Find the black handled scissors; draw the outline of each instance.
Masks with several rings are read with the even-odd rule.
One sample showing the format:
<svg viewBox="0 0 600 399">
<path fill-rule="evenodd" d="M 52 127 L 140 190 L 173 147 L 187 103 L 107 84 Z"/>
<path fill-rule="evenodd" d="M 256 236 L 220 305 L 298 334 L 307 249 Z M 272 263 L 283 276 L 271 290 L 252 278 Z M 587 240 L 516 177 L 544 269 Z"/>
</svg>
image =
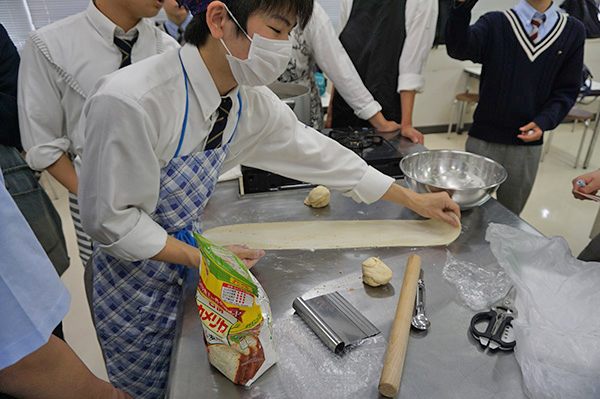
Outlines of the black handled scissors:
<svg viewBox="0 0 600 399">
<path fill-rule="evenodd" d="M 475 339 L 477 339 L 484 348 L 495 349 L 500 349 L 506 351 L 512 351 L 516 345 L 512 331 L 512 319 L 517 316 L 517 311 L 514 305 L 516 294 L 516 288 L 512 286 L 505 297 L 497 301 L 491 305 L 491 310 L 487 312 L 482 312 L 475 314 L 471 320 L 469 331 Z"/>
</svg>

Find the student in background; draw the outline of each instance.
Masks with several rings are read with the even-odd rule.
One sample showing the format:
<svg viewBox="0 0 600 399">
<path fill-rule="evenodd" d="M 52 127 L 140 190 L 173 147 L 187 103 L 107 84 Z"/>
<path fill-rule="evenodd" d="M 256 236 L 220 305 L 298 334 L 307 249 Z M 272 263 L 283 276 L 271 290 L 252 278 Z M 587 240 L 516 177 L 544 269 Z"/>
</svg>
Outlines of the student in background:
<svg viewBox="0 0 600 399">
<path fill-rule="evenodd" d="M 56 337 L 51 333 L 67 313 L 71 297 L 55 271 L 43 249 L 6 189 L 4 181 L 0 172 L 0 255 L 0 371 L 0 399 L 28 398 L 93 399 L 132 399 L 128 395 L 94 376 L 67 344 Z"/>
<path fill-rule="evenodd" d="M 435 35 L 438 11 L 438 0 L 340 0 L 340 39 L 370 93 L 381 104 L 383 116 L 387 119 L 400 123 L 403 137 L 419 137 L 419 142 L 423 142 L 422 134 L 414 128 L 412 119 L 416 93 L 424 91 L 425 86 L 424 69 Z M 357 126 L 365 126 L 365 122 L 356 117 L 351 108 L 335 89 L 331 109 L 332 127 Z"/>
<path fill-rule="evenodd" d="M 543 132 L 554 129 L 565 117 L 574 104 L 581 86 L 585 32 L 581 22 L 560 12 L 552 0 L 522 0 L 513 8 L 504 12 L 490 12 L 481 17 L 474 25 L 470 26 L 471 10 L 478 0 L 455 0 L 449 14 L 446 29 L 446 45 L 448 53 L 453 58 L 471 61 L 482 64 L 478 104 L 474 114 L 474 119 L 466 144 L 466 150 L 495 160 L 507 168 L 508 178 L 497 190 L 498 201 L 518 215 L 523 210 L 534 183 L 542 151 Z"/>
<path fill-rule="evenodd" d="M 85 145 L 82 131 L 78 137 L 79 123 L 84 103 L 93 86 L 99 78 L 130 64 L 178 46 L 174 39 L 157 28 L 154 23 L 144 18 L 153 17 L 160 11 L 161 4 L 155 0 L 139 0 L 134 2 L 119 0 L 96 0 L 90 2 L 86 11 L 69 17 L 32 32 L 24 45 L 19 73 L 18 90 L 19 121 L 23 146 L 27 153 L 26 159 L 31 168 L 38 171 L 46 170 L 68 189 L 72 215 L 75 224 L 81 260 L 85 266 L 92 252 L 90 239 L 81 227 L 77 201 L 78 179 L 72 159 L 76 147 Z"/>
<path fill-rule="evenodd" d="M 369 122 L 378 132 L 389 132 L 399 130 L 401 125 L 393 121 L 387 121 L 381 112 L 382 107 L 373 97 L 365 87 L 353 64 L 339 40 L 328 16 L 320 4 L 315 1 L 312 15 L 305 28 L 297 26 L 293 29 L 290 38 L 292 42 L 292 54 L 286 70 L 277 80 L 281 82 L 303 84 L 311 89 L 311 126 L 320 131 L 324 126 L 323 121 L 324 115 L 318 88 L 315 77 L 315 64 L 321 69 L 333 83 L 338 91 L 349 103 L 357 117 Z M 410 137 L 415 141 L 419 141 L 420 137 Z"/>
<path fill-rule="evenodd" d="M 176 0 L 163 0 L 163 8 L 167 17 L 166 21 L 158 25 L 160 29 L 164 31 L 174 38 L 180 45 L 186 44 L 185 43 L 184 33 L 187 26 L 193 17 L 184 6 L 180 6 Z"/>
</svg>

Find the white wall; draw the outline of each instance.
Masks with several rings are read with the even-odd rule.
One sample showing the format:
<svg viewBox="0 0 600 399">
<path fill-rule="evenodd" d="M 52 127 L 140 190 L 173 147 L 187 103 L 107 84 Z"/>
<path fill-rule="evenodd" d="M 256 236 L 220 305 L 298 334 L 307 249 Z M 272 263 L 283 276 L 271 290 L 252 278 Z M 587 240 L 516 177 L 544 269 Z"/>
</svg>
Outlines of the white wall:
<svg viewBox="0 0 600 399">
<path fill-rule="evenodd" d="M 472 24 L 482 15 L 490 11 L 503 10 L 509 9 L 514 6 L 520 2 L 520 0 L 480 0 L 473 9 L 472 14 Z M 562 3 L 563 0 L 554 0 L 555 2 Z"/>
</svg>

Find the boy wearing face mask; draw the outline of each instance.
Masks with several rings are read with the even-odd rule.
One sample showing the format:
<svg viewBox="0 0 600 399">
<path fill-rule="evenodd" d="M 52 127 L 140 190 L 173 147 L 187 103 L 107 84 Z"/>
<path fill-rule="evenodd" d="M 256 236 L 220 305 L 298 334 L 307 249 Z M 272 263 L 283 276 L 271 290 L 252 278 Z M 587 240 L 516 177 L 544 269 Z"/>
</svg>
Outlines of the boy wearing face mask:
<svg viewBox="0 0 600 399">
<path fill-rule="evenodd" d="M 395 184 L 393 179 L 373 169 L 352 152 L 316 131 L 298 122 L 292 110 L 263 85 L 274 81 L 286 67 L 291 49 L 287 38 L 295 24 L 303 26 L 311 15 L 313 0 L 183 0 L 183 4 L 194 16 L 186 30 L 186 46 L 134 65 L 100 80 L 85 107 L 86 125 L 86 145 L 83 150 L 79 197 L 81 205 L 83 226 L 98 244 L 93 256 L 93 304 L 96 328 L 107 362 L 107 369 L 112 382 L 137 398 L 158 398 L 164 394 L 184 266 L 198 269 L 201 258 L 190 231 L 201 233 L 200 215 L 214 189 L 219 173 L 241 163 L 301 180 L 322 184 L 342 191 L 356 200 L 370 203 L 382 198 L 408 206 L 424 216 L 440 218 L 454 224 L 454 220 L 442 211 L 449 210 L 459 214 L 459 207 L 444 193 L 420 195 Z M 264 252 L 237 246 L 232 251 L 250 267 L 255 264 Z"/>
</svg>

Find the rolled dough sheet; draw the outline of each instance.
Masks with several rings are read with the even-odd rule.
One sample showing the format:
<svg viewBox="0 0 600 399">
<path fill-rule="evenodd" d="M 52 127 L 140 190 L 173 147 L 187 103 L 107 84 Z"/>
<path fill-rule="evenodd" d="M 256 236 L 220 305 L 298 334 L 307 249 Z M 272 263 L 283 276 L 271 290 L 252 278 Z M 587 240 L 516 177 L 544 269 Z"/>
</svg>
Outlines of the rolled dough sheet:
<svg viewBox="0 0 600 399">
<path fill-rule="evenodd" d="M 455 228 L 440 220 L 434 219 L 426 220 L 366 220 L 344 221 L 315 221 L 264 223 L 240 224 L 223 226 L 207 230 L 203 236 L 219 245 L 246 244 L 253 248 L 268 249 L 321 249 L 344 248 L 385 247 L 413 247 L 446 245 L 454 241 L 460 234 L 461 230 L 460 226 Z"/>
</svg>

